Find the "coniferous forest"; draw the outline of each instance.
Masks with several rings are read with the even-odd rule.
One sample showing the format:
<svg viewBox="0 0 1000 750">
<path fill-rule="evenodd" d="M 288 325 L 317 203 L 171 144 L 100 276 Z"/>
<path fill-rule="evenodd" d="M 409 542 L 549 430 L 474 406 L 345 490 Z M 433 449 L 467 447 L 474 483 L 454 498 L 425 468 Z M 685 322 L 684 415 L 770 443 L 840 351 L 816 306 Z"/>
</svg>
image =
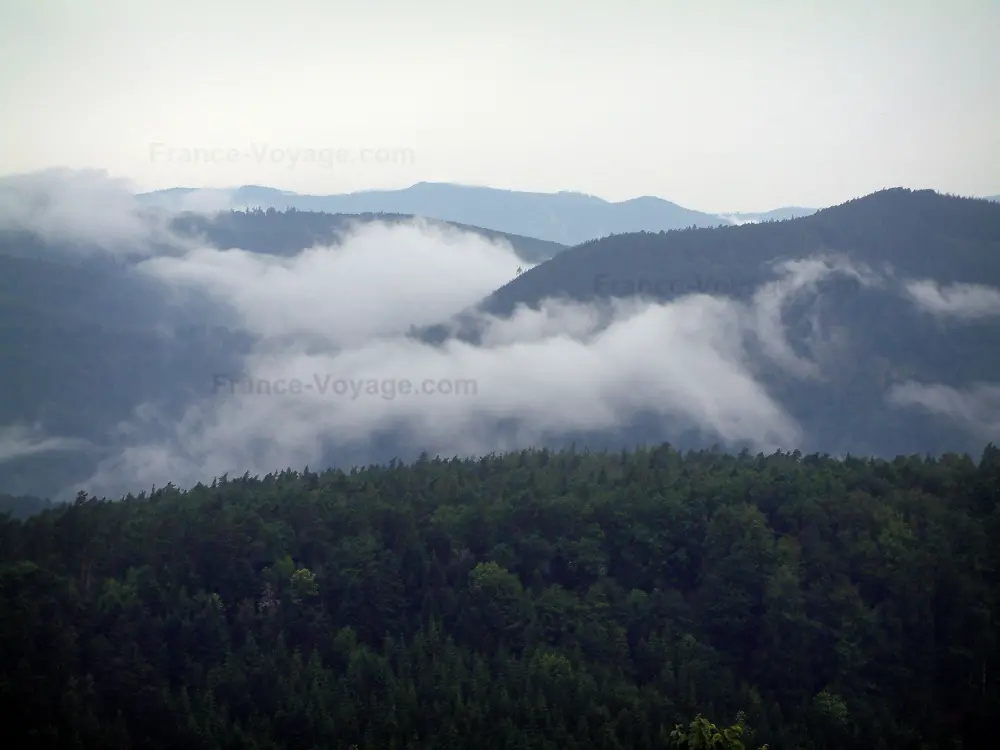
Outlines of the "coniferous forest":
<svg viewBox="0 0 1000 750">
<path fill-rule="evenodd" d="M 1000 449 L 988 445 L 978 462 L 962 455 L 884 460 L 793 454 L 680 453 L 667 445 L 619 453 L 527 451 L 466 461 L 433 459 L 341 472 L 292 472 L 217 481 L 183 492 L 171 486 L 114 502 L 85 496 L 22 519 L 0 515 L 0 694 L 5 748 L 267 749 L 398 748 L 793 748 L 807 750 L 995 747 L 1000 704 Z"/>
</svg>

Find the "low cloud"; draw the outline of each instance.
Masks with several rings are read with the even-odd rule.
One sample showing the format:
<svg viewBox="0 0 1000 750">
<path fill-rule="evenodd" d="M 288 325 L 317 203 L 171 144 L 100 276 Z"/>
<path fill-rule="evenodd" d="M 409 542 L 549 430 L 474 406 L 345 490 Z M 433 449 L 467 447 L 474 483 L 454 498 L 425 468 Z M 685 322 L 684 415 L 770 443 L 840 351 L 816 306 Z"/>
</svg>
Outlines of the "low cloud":
<svg viewBox="0 0 1000 750">
<path fill-rule="evenodd" d="M 170 285 L 193 289 L 231 306 L 243 318 L 246 328 L 264 337 L 277 338 L 308 334 L 324 337 L 339 347 L 353 346 L 380 336 L 405 333 L 411 325 L 417 327 L 436 323 L 472 305 L 501 284 L 508 282 L 524 264 L 506 242 L 492 242 L 476 235 L 416 221 L 391 227 L 380 223 L 361 224 L 346 234 L 336 247 L 316 246 L 289 258 L 257 254 L 238 249 L 222 250 L 204 246 L 180 256 L 157 257 L 143 262 L 138 269 Z"/>
<path fill-rule="evenodd" d="M 1000 384 L 988 383 L 978 383 L 969 388 L 962 389 L 940 384 L 923 384 L 911 381 L 894 387 L 888 397 L 891 403 L 904 407 L 915 407 L 947 418 L 981 440 L 996 440 L 1000 432 Z"/>
<path fill-rule="evenodd" d="M 755 218 L 742 217 L 737 215 L 728 215 L 724 214 L 719 217 L 729 223 L 729 224 L 739 226 L 747 224 L 752 224 L 759 223 L 759 220 Z"/>
<path fill-rule="evenodd" d="M 154 251 L 157 243 L 175 241 L 167 227 L 167 215 L 146 210 L 138 203 L 127 181 L 113 178 L 101 170 L 72 170 L 59 168 L 0 178 L 0 230 L 29 232 L 52 246 L 75 252 L 107 253 L 124 256 L 142 256 Z"/>
<path fill-rule="evenodd" d="M 743 442 L 765 451 L 799 444 L 802 431 L 748 367 L 748 345 L 760 342 L 792 376 L 811 376 L 810 362 L 790 352 L 780 320 L 782 309 L 829 275 L 858 273 L 837 262 L 824 260 L 781 267 L 781 279 L 762 288 L 750 304 L 708 295 L 691 295 L 671 303 L 615 302 L 605 309 L 549 300 L 537 310 L 522 308 L 508 319 L 479 317 L 480 343 L 451 340 L 435 346 L 404 335 L 410 327 L 455 315 L 510 278 L 519 262 L 510 250 L 462 232 L 443 238 L 438 231 L 417 225 L 361 227 L 338 248 L 313 248 L 290 259 L 277 260 L 239 251 L 200 250 L 181 257 L 146 261 L 145 270 L 167 284 L 198 288 L 239 309 L 246 327 L 261 337 L 261 343 L 245 360 L 242 376 L 261 383 L 313 382 L 320 376 L 363 382 L 475 382 L 474 393 L 416 392 L 409 396 L 320 394 L 316 388 L 282 395 L 236 392 L 227 387 L 189 405 L 182 419 L 173 422 L 149 410 L 131 426 L 135 435 L 156 434 L 156 439 L 136 442 L 105 464 L 85 485 L 103 491 L 171 482 L 191 483 L 227 473 L 261 473 L 289 466 L 316 465 L 332 453 L 354 455 L 382 435 L 391 435 L 397 444 L 444 455 L 465 455 L 512 449 L 570 432 L 614 430 L 643 415 L 656 414 L 676 432 L 695 428 L 724 441 Z M 508 433 L 497 429 L 499 422 L 512 425 Z"/>
<path fill-rule="evenodd" d="M 89 446 L 87 441 L 71 438 L 46 436 L 39 425 L 16 425 L 0 426 L 0 463 L 6 462 L 25 457 L 52 452 L 81 450 Z"/>
<path fill-rule="evenodd" d="M 522 308 L 506 319 L 471 313 L 481 298 L 510 281 L 524 264 L 507 243 L 417 220 L 400 224 L 361 223 L 348 229 L 335 246 L 316 246 L 282 257 L 179 240 L 148 221 L 122 183 L 89 173 L 46 174 L 2 183 L 3 225 L 31 229 L 52 242 L 76 238 L 119 253 L 146 247 L 147 255 L 130 259 L 132 268 L 189 308 L 224 309 L 253 342 L 235 373 L 204 372 L 204 389 L 186 392 L 184 404 L 164 411 L 154 392 L 107 441 L 114 453 L 79 487 L 110 496 L 172 482 L 184 487 L 225 474 L 259 473 L 331 461 L 366 463 L 381 450 L 463 456 L 515 449 L 564 435 L 621 430 L 652 414 L 668 438 L 696 429 L 710 439 L 766 450 L 800 447 L 804 431 L 769 388 L 760 368 L 793 380 L 821 381 L 849 347 L 848 335 L 823 318 L 821 307 L 812 305 L 830 279 L 849 279 L 868 287 L 884 283 L 880 277 L 837 256 L 821 256 L 775 265 L 775 276 L 746 302 L 723 295 L 693 294 L 664 303 L 635 298 L 589 305 L 547 300 L 537 310 Z M 911 384 L 892 392 L 893 403 L 936 410 L 977 430 L 996 429 L 995 393 L 987 385 L 967 393 Z M 79 443 L 11 428 L 0 434 L 0 461 Z M 242 379 L 264 383 L 339 381 L 383 384 L 369 393 L 276 388 L 269 394 L 217 386 Z M 911 300 L 945 309 L 967 308 L 973 294 L 903 282 Z M 460 317 L 477 329 L 475 343 L 454 338 L 434 345 L 412 335 L 413 330 Z M 425 382 L 475 384 L 473 389 L 421 389 Z M 791 317 L 799 323 L 794 338 L 786 326 Z M 404 381 L 417 386 L 406 395 L 397 386 Z"/>
<path fill-rule="evenodd" d="M 905 288 L 912 301 L 923 310 L 937 316 L 958 318 L 968 320 L 1000 316 L 1000 289 L 980 284 L 958 284 L 942 285 L 930 280 L 906 282 Z"/>
<path fill-rule="evenodd" d="M 210 214 L 229 210 L 235 207 L 233 200 L 234 191 L 226 189 L 212 189 L 204 188 L 195 190 L 156 196 L 157 200 L 151 204 L 176 212 L 189 212 Z"/>
<path fill-rule="evenodd" d="M 794 351 L 786 333 L 783 313 L 790 302 L 804 295 L 816 295 L 819 284 L 833 276 L 852 279 L 867 287 L 879 285 L 882 279 L 866 268 L 860 267 L 838 255 L 818 255 L 812 258 L 784 262 L 777 265 L 778 278 L 761 286 L 754 294 L 753 303 L 746 313 L 752 318 L 752 326 L 765 353 L 781 367 L 799 377 L 813 379 L 820 378 L 823 361 L 838 352 L 841 343 L 834 332 L 824 332 L 819 317 L 809 316 L 811 331 L 806 343 L 810 350 L 810 358 Z M 828 351 L 833 346 L 835 351 Z"/>
</svg>

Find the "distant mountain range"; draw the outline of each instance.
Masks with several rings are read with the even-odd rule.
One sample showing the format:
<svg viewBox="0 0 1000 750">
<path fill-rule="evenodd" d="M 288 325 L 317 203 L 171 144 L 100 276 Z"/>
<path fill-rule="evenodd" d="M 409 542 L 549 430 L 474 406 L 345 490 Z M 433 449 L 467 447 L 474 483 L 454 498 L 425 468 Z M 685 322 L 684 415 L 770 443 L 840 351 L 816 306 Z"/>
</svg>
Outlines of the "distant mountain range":
<svg viewBox="0 0 1000 750">
<path fill-rule="evenodd" d="M 817 209 L 792 207 L 760 213 L 713 214 L 689 209 L 656 197 L 641 197 L 621 202 L 610 202 L 597 197 L 574 192 L 538 193 L 440 183 L 423 182 L 401 190 L 370 191 L 336 195 L 305 195 L 259 186 L 245 186 L 229 191 L 176 188 L 140 194 L 138 198 L 145 204 L 174 209 L 201 207 L 268 207 L 343 214 L 384 213 L 416 215 L 570 245 L 614 234 L 748 223 L 801 217 L 813 213 Z"/>
<path fill-rule="evenodd" d="M 668 441 L 683 448 L 784 446 L 809 451 L 889 456 L 979 450 L 1000 431 L 1000 204 L 895 188 L 785 221 L 796 209 L 713 218 L 718 227 L 607 235 L 572 247 L 514 234 L 502 235 L 517 255 L 442 225 L 427 233 L 401 214 L 331 215 L 302 208 L 183 214 L 172 219 L 173 235 L 146 255 L 82 252 L 74 232 L 55 238 L 25 230 L 0 230 L 0 493 L 61 498 L 71 485 L 99 476 L 99 490 L 148 487 L 151 481 L 191 482 L 223 474 L 304 465 L 361 465 L 429 453 L 455 455 L 535 445 L 611 448 Z M 264 398 L 219 390 L 218 373 L 254 382 L 376 374 L 384 382 L 458 375 L 478 384 L 475 398 Z M 58 210 L 50 215 L 107 232 L 127 227 L 115 200 L 90 212 Z M 654 198 L 618 204 L 565 194 L 536 197 L 541 204 L 592 200 L 611 209 L 674 206 Z M 146 204 L 180 207 L 216 197 L 180 190 L 143 197 Z M 265 206 L 278 191 L 247 187 L 225 198 Z M 355 251 L 336 246 L 344 228 L 364 223 Z M 436 186 L 453 195 L 505 195 L 502 191 Z M 499 232 L 465 227 L 482 238 L 501 239 Z M 303 253 L 319 243 L 333 248 Z"/>
<path fill-rule="evenodd" d="M 806 207 L 784 207 L 764 212 L 736 212 L 716 214 L 689 209 L 657 197 L 642 197 L 620 202 L 610 202 L 597 197 L 575 192 L 539 193 L 442 183 L 423 182 L 401 190 L 380 190 L 328 195 L 306 195 L 263 186 L 245 186 L 229 190 L 213 190 L 181 187 L 139 194 L 138 199 L 145 204 L 174 210 L 253 207 L 300 210 L 340 214 L 384 213 L 419 216 L 543 240 L 569 246 L 615 234 L 780 221 L 809 216 L 819 209 Z M 985 200 L 1000 201 L 1000 194 Z"/>
</svg>

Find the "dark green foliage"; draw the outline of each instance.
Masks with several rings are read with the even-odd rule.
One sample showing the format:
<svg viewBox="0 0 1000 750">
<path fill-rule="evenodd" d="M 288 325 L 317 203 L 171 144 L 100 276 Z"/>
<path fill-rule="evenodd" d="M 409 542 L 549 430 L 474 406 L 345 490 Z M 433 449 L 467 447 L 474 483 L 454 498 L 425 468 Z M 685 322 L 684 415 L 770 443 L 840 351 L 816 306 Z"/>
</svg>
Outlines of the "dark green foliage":
<svg viewBox="0 0 1000 750">
<path fill-rule="evenodd" d="M 15 518 L 24 518 L 51 508 L 53 504 L 47 499 L 43 499 L 31 496 L 15 496 L 0 494 L 0 514 L 9 514 Z"/>
<path fill-rule="evenodd" d="M 220 480 L 184 493 L 171 487 L 113 502 L 86 497 L 21 521 L 0 515 L 0 704 L 5 708 L 4 747 L 131 748 L 609 748 L 728 747 L 902 749 L 993 747 L 991 727 L 1000 710 L 1000 648 L 997 615 L 1000 551 L 1000 451 L 990 445 L 978 465 L 965 457 L 834 460 L 824 456 L 680 453 L 665 446 L 615 454 L 531 451 L 466 461 L 420 460 L 412 465 Z"/>
</svg>

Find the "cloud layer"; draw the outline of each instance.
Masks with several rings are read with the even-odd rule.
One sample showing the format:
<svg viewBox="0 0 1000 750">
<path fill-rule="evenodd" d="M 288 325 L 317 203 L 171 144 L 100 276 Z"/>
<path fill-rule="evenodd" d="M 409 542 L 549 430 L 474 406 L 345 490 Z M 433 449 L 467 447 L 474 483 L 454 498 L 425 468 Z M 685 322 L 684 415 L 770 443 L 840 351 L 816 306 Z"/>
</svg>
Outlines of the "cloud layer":
<svg viewBox="0 0 1000 750">
<path fill-rule="evenodd" d="M 51 436 L 46 436 L 40 425 L 13 424 L 15 425 L 0 426 L 0 463 L 11 461 L 25 457 L 59 451 L 71 451 L 85 449 L 89 446 L 87 441 L 81 439 Z"/>
<path fill-rule="evenodd" d="M 144 403 L 118 432 L 118 448 L 82 486 L 92 492 L 113 495 L 171 482 L 184 486 L 228 473 L 263 473 L 287 467 L 315 466 L 334 456 L 364 458 L 380 440 L 413 452 L 465 455 L 518 448 L 561 434 L 616 430 L 652 413 L 675 432 L 697 429 L 708 437 L 765 451 L 800 446 L 804 431 L 764 384 L 755 355 L 792 379 L 821 380 L 843 341 L 816 316 L 809 334 L 792 346 L 784 313 L 832 278 L 847 278 L 871 287 L 887 281 L 838 257 L 818 257 L 777 265 L 775 278 L 745 303 L 723 295 L 692 294 L 665 304 L 637 299 L 594 307 L 549 300 L 538 310 L 520 309 L 507 320 L 478 316 L 479 343 L 452 340 L 431 345 L 409 335 L 412 329 L 445 321 L 470 309 L 524 265 L 506 243 L 423 223 L 358 225 L 336 247 L 311 247 L 287 258 L 179 242 L 146 220 L 124 185 L 97 173 L 48 173 L 0 182 L 0 227 L 30 229 L 52 242 L 83 241 L 119 253 L 172 241 L 171 251 L 135 259 L 135 270 L 177 296 L 194 295 L 229 308 L 256 341 L 237 373 L 205 373 L 205 392 L 192 397 L 178 416 Z M 966 392 L 936 384 L 904 383 L 892 392 L 891 403 L 946 415 L 979 434 L 998 429 L 998 386 L 983 383 Z M 904 283 L 902 294 L 923 310 L 966 318 L 996 313 L 1000 292 L 989 288 L 947 287 L 921 281 Z M 36 432 L 10 428 L 0 434 L 0 459 L 64 446 Z"/>
<path fill-rule="evenodd" d="M 408 328 L 441 321 L 462 312 L 513 275 L 519 261 L 510 250 L 465 233 L 446 235 L 419 224 L 391 227 L 376 225 L 360 228 L 338 248 L 313 248 L 285 261 L 243 252 L 202 248 L 179 257 L 145 261 L 141 268 L 166 284 L 197 288 L 238 309 L 245 327 L 261 338 L 234 384 L 221 383 L 214 394 L 189 405 L 183 420 L 170 424 L 155 416 L 135 424 L 136 434 L 156 433 L 158 438 L 132 445 L 102 467 L 87 486 L 109 488 L 128 476 L 133 486 L 200 481 L 225 473 L 264 472 L 287 466 L 316 465 L 333 451 L 351 454 L 380 435 L 391 435 L 396 444 L 446 455 L 478 454 L 536 443 L 551 435 L 620 429 L 644 414 L 655 414 L 681 429 L 698 429 L 721 441 L 749 444 L 760 450 L 796 447 L 802 431 L 748 367 L 747 347 L 755 342 L 793 375 L 816 377 L 816 363 L 796 355 L 784 337 L 781 309 L 827 275 L 856 272 L 823 260 L 789 265 L 747 305 L 725 297 L 690 295 L 668 305 L 637 301 L 612 305 L 603 313 L 592 307 L 549 301 L 538 310 L 520 309 L 510 319 L 480 318 L 480 344 L 452 340 L 436 346 L 407 336 Z M 338 381 L 350 384 L 340 395 L 319 385 Z M 514 424 L 513 433 L 496 429 L 499 422 Z M 379 384 L 376 393 L 367 393 L 367 384 Z"/>
<path fill-rule="evenodd" d="M 916 305 L 927 312 L 940 317 L 951 317 L 969 320 L 1000 316 L 1000 289 L 980 284 L 958 284 L 942 285 L 932 280 L 922 280 L 906 283 L 905 289 Z"/>
</svg>

